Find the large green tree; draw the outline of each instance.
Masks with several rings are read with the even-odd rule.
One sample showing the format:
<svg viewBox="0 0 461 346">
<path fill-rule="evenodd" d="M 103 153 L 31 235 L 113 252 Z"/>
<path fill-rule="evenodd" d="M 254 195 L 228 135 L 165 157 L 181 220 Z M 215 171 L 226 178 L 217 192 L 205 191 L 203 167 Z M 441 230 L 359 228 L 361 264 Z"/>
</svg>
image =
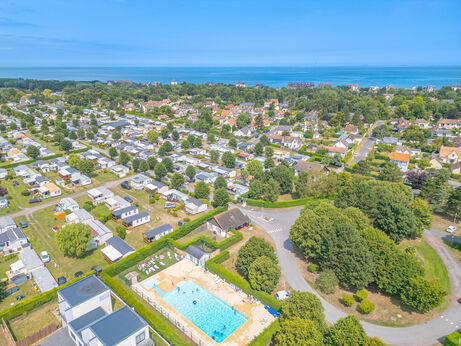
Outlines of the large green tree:
<svg viewBox="0 0 461 346">
<path fill-rule="evenodd" d="M 84 255 L 87 251 L 90 241 L 92 238 L 91 229 L 87 225 L 80 223 L 72 224 L 58 230 L 55 235 L 56 244 L 66 257 L 80 257 Z"/>
<path fill-rule="evenodd" d="M 272 262 L 277 263 L 277 258 L 274 249 L 267 241 L 262 238 L 253 236 L 239 249 L 237 259 L 235 265 L 238 272 L 243 276 L 248 277 L 249 268 L 253 263 L 256 259 L 263 256 L 270 259 Z"/>
<path fill-rule="evenodd" d="M 294 318 L 287 319 L 281 322 L 280 329 L 277 333 L 275 337 L 275 341 L 277 345 L 290 345 L 321 346 L 325 345 L 323 333 L 319 331 L 315 323 L 308 319 L 304 319 L 297 317 L 292 317 Z"/>
<path fill-rule="evenodd" d="M 368 338 L 366 334 L 357 317 L 353 316 L 347 316 L 349 317 L 339 319 L 336 323 L 329 331 L 326 338 L 326 343 L 330 345 L 359 346 L 364 345 Z"/>
<path fill-rule="evenodd" d="M 248 269 L 248 279 L 251 287 L 256 290 L 263 291 L 267 293 L 271 293 L 274 289 L 279 281 L 280 275 L 280 270 L 276 263 L 270 258 L 265 256 L 261 256 L 252 263 Z"/>
</svg>

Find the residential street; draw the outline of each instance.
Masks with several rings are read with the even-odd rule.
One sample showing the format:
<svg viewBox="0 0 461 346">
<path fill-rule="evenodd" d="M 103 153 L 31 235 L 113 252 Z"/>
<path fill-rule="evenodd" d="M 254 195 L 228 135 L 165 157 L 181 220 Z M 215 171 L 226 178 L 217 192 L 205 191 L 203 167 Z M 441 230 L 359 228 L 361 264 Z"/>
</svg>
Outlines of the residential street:
<svg viewBox="0 0 461 346">
<path fill-rule="evenodd" d="M 33 206 L 19 211 L 8 215 L 14 218 L 31 214 L 35 212 L 57 204 L 59 199 L 55 198 L 54 199 L 36 204 Z M 125 180 L 129 180 L 129 176 L 116 180 L 110 181 L 100 185 L 90 187 L 93 188 L 103 186 L 107 188 L 112 188 L 116 186 Z M 90 188 L 67 196 L 62 196 L 62 198 L 66 197 L 77 198 L 86 195 Z"/>
<path fill-rule="evenodd" d="M 437 252 L 444 262 L 449 273 L 453 293 L 449 308 L 442 314 L 433 320 L 419 325 L 408 327 L 385 327 L 361 321 L 368 335 L 378 337 L 386 343 L 393 345 L 432 345 L 439 342 L 446 335 L 461 328 L 461 305 L 457 303 L 456 299 L 461 298 L 461 266 L 441 240 L 447 234 L 436 230 L 426 231 L 424 236 Z M 301 208 L 263 210 L 256 207 L 240 207 L 250 218 L 252 222 L 266 230 L 276 243 L 276 250 L 282 272 L 293 289 L 303 291 L 314 292 L 320 299 L 325 309 L 325 315 L 328 322 L 333 323 L 339 319 L 346 316 L 346 314 L 320 297 L 304 279 L 296 263 L 295 255 L 289 237 L 289 229 L 299 215 Z M 454 237 L 455 241 L 461 242 L 461 238 Z"/>
</svg>

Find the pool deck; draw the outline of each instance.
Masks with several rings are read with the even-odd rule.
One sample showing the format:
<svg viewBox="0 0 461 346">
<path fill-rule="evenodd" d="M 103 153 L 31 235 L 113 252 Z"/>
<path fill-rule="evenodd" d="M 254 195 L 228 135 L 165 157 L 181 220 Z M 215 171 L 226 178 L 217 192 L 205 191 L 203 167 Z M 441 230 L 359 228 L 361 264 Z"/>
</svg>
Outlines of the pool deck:
<svg viewBox="0 0 461 346">
<path fill-rule="evenodd" d="M 262 303 L 257 304 L 248 301 L 247 296 L 243 291 L 234 291 L 227 282 L 215 282 L 215 275 L 196 265 L 187 259 L 183 259 L 162 271 L 150 277 L 158 280 L 158 287 L 162 290 L 167 293 L 176 287 L 179 282 L 187 280 L 192 280 L 246 316 L 249 319 L 245 322 L 223 341 L 218 345 L 230 345 L 235 346 L 247 344 L 255 337 L 261 333 L 275 319 L 264 307 Z M 134 285 L 137 291 L 141 292 L 159 305 L 183 327 L 184 326 L 188 331 L 193 333 L 193 341 L 200 339 L 202 344 L 217 345 L 215 341 L 167 303 L 162 298 L 153 288 L 146 289 L 141 282 Z"/>
</svg>

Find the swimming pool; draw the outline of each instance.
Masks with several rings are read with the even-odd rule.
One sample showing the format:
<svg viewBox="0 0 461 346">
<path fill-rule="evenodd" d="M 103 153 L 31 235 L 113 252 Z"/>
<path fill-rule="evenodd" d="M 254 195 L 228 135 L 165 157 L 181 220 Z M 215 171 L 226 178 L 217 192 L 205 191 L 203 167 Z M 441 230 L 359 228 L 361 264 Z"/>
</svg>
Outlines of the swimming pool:
<svg viewBox="0 0 461 346">
<path fill-rule="evenodd" d="M 144 288 L 149 289 L 154 288 L 157 284 L 158 286 L 158 282 L 155 278 L 151 277 L 152 278 L 147 279 L 141 283 L 144 287 Z"/>
<path fill-rule="evenodd" d="M 193 281 L 189 280 L 179 283 L 177 287 L 163 296 L 163 299 L 209 336 L 219 343 L 224 340 L 241 325 L 245 322 L 248 318 L 214 295 Z"/>
</svg>

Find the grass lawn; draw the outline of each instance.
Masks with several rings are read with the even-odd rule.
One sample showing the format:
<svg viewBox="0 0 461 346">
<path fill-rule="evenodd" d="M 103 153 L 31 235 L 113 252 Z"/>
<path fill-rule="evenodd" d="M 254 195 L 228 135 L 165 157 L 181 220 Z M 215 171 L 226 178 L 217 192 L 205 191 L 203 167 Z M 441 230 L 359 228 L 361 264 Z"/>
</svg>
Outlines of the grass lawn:
<svg viewBox="0 0 461 346">
<path fill-rule="evenodd" d="M 55 220 L 53 216 L 53 208 L 49 207 L 34 213 L 28 219 L 25 217 L 16 218 L 15 222 L 24 221 L 28 221 L 29 227 L 22 230 L 38 254 L 44 250 L 48 251 L 51 259 L 47 266 L 55 278 L 61 276 L 65 276 L 67 280 L 73 278 L 73 274 L 78 271 L 88 272 L 92 266 L 97 265 L 104 267 L 108 264 L 103 258 L 99 248 L 89 253 L 85 256 L 81 258 L 73 258 L 65 257 L 57 245 L 54 238 L 55 233 L 52 231 L 52 227 L 65 225 L 65 220 Z"/>
<path fill-rule="evenodd" d="M 26 299 L 36 294 L 36 292 L 33 286 L 33 280 L 29 280 L 24 283 L 18 286 L 20 290 L 7 297 L 3 299 L 0 303 L 0 311 L 10 307 L 11 306 L 17 303 L 16 296 L 20 295 L 21 294 L 25 295 Z M 5 277 L 4 272 L 1 272 L 2 276 Z"/>
<path fill-rule="evenodd" d="M 7 196 L 9 204 L 7 208 L 3 209 L 0 209 L 0 215 L 5 215 L 19 210 L 31 206 L 28 202 L 32 196 L 24 196 L 20 193 L 28 188 L 26 186 L 17 176 L 13 179 L 8 181 L 4 179 L 0 181 L 0 186 L 7 188 L 8 192 Z M 13 181 L 16 181 L 20 184 L 17 186 L 13 184 Z"/>
<path fill-rule="evenodd" d="M 445 240 L 442 241 L 447 245 L 447 246 L 455 257 L 460 261 L 461 261 L 461 243 L 454 242 Z"/>
<path fill-rule="evenodd" d="M 51 302 L 45 304 L 22 315 L 12 320 L 8 321 L 10 329 L 16 340 L 21 340 L 28 336 L 49 325 L 53 323 L 59 326 L 61 325 L 56 317 L 55 311 L 58 306 L 56 299 Z"/>
<path fill-rule="evenodd" d="M 113 173 L 108 170 L 97 170 L 99 171 L 95 171 L 96 175 L 91 177 L 92 181 L 92 185 L 96 185 L 94 186 L 100 185 L 107 182 L 119 179 L 120 178 Z"/>
<path fill-rule="evenodd" d="M 31 131 L 27 131 L 24 133 L 32 139 L 41 144 L 48 149 L 52 151 L 56 154 L 60 154 L 65 152 L 61 150 L 58 144 L 55 144 L 51 142 L 47 142 L 41 139 L 40 139 L 39 135 L 35 134 L 35 135 L 30 132 Z"/>
</svg>

